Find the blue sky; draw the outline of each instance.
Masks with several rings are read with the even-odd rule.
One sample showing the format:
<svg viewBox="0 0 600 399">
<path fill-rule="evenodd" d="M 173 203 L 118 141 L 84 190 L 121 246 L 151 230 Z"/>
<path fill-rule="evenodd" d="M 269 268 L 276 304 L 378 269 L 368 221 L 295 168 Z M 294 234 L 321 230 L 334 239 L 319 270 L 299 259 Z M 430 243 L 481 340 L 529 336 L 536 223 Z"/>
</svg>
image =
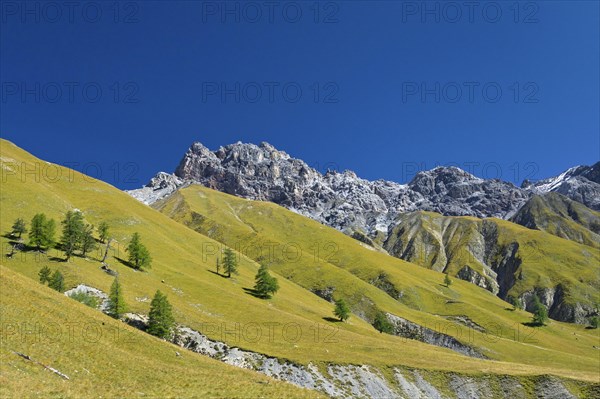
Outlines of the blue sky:
<svg viewBox="0 0 600 399">
<path fill-rule="evenodd" d="M 268 142 L 318 168 L 351 169 L 364 178 L 408 181 L 416 171 L 442 164 L 458 165 L 484 178 L 498 177 L 519 184 L 523 178 L 545 178 L 576 164 L 592 164 L 600 158 L 599 6 L 597 1 L 573 2 L 476 2 L 471 10 L 461 2 L 346 1 L 340 2 L 280 2 L 270 7 L 264 2 L 205 2 L 199 1 L 81 2 L 71 8 L 63 2 L 0 2 L 1 136 L 46 160 L 74 166 L 121 188 L 140 187 L 158 170 L 173 171 L 188 146 L 196 140 L 213 149 L 234 142 Z"/>
</svg>

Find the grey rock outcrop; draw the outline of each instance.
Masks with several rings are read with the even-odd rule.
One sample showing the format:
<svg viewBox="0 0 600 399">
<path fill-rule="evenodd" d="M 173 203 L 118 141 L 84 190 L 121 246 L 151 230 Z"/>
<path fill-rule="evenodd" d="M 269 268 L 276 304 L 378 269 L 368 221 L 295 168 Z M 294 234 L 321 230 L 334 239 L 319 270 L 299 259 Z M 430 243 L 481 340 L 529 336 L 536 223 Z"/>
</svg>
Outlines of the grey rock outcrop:
<svg viewBox="0 0 600 399">
<path fill-rule="evenodd" d="M 452 336 L 438 332 L 426 327 L 417 324 L 395 315 L 388 313 L 386 315 L 387 318 L 393 326 L 394 331 L 394 335 L 400 336 L 406 338 L 413 339 L 433 345 L 443 347 L 468 356 L 478 358 L 486 358 L 486 357 L 473 348 L 460 342 Z"/>
<path fill-rule="evenodd" d="M 591 305 L 579 302 L 572 304 L 566 303 L 564 289 L 560 284 L 555 287 L 549 288 L 539 288 L 535 290 L 524 292 L 520 297 L 525 309 L 530 312 L 534 312 L 534 296 L 537 295 L 540 301 L 548 310 L 548 314 L 550 318 L 563 321 L 581 324 L 588 324 L 588 317 L 600 315 L 600 309 Z"/>
<path fill-rule="evenodd" d="M 385 180 L 371 181 L 359 178 L 353 171 L 328 171 L 323 174 L 310 166 L 265 142 L 258 145 L 238 142 L 212 151 L 197 141 L 187 151 L 172 175 L 161 171 L 143 188 L 127 192 L 147 205 L 160 200 L 179 188 L 193 182 L 227 193 L 250 199 L 271 201 L 350 234 L 358 232 L 372 238 L 380 232 L 386 234 L 390 225 L 399 214 L 419 210 L 433 211 L 450 216 L 464 216 L 510 218 L 525 204 L 532 194 L 556 191 L 593 209 L 600 209 L 600 162 L 590 167 L 582 166 L 572 168 L 559 176 L 535 182 L 524 181 L 521 188 L 497 179 L 482 179 L 455 167 L 441 167 L 419 172 L 407 185 Z"/>
<path fill-rule="evenodd" d="M 99 304 L 99 309 L 104 312 L 108 309 L 108 305 L 109 299 L 107 294 L 100 290 L 96 288 L 88 286 L 84 284 L 79 284 L 79 285 L 71 289 L 64 292 L 65 295 L 70 297 L 71 295 L 78 294 L 85 294 L 94 297 L 98 300 Z"/>
<path fill-rule="evenodd" d="M 190 147 L 172 175 L 161 172 L 143 189 L 128 191 L 131 195 L 143 202 L 150 204 L 168 195 L 179 187 L 190 182 L 195 182 L 220 191 L 250 199 L 274 202 L 328 225 L 349 233 L 358 231 L 372 237 L 378 232 L 387 233 L 389 225 L 399 213 L 421 210 L 435 211 L 447 215 L 459 215 L 508 218 L 529 198 L 529 192 L 504 181 L 480 179 L 456 167 L 440 167 L 427 171 L 419 172 L 409 184 L 401 184 L 383 180 L 369 181 L 358 177 L 351 171 L 338 172 L 333 170 L 323 174 L 301 161 L 263 141 L 260 145 L 237 143 L 212 151 L 197 142 Z"/>
<path fill-rule="evenodd" d="M 172 174 L 168 174 L 160 171 L 156 176 L 153 177 L 147 185 L 140 189 L 128 191 L 129 194 L 140 201 L 146 204 L 151 204 L 168 196 L 179 188 L 186 185 L 184 181 Z"/>
<path fill-rule="evenodd" d="M 449 382 L 442 388 L 428 376 L 431 372 L 399 367 L 392 367 L 393 380 L 387 377 L 377 368 L 369 365 L 327 364 L 326 371 L 312 363 L 301 365 L 285 360 L 231 346 L 223 342 L 210 339 L 203 334 L 185 326 L 179 325 L 171 341 L 178 346 L 240 368 L 252 370 L 276 379 L 290 383 L 303 388 L 319 391 L 331 397 L 347 399 L 361 398 L 412 399 L 482 399 L 490 397 L 508 399 L 528 396 L 518 379 L 509 376 L 495 375 L 472 376 L 449 372 L 434 372 L 438 380 L 440 376 Z M 558 378 L 544 377 L 535 383 L 539 398 L 575 398 Z M 134 327 L 144 330 L 148 319 L 146 315 L 130 314 L 125 315 L 125 320 Z M 493 391 L 498 386 L 500 391 Z"/>
<path fill-rule="evenodd" d="M 577 166 L 569 169 L 558 176 L 533 182 L 527 181 L 523 181 L 522 188 L 540 194 L 551 192 L 556 192 L 562 194 L 571 199 L 581 203 L 591 209 L 600 211 L 600 161 L 591 166 Z"/>
</svg>

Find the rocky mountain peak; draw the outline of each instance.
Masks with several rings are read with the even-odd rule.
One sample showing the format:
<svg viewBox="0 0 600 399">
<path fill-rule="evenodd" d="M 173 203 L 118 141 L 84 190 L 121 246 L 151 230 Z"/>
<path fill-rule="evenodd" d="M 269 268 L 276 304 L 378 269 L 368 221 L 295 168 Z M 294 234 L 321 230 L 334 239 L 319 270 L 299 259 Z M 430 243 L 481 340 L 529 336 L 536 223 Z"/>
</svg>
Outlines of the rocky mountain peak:
<svg viewBox="0 0 600 399">
<path fill-rule="evenodd" d="M 591 166 L 592 167 L 585 167 L 585 170 L 582 171 L 581 176 L 582 176 L 593 182 L 600 184 L 600 161 Z"/>
<path fill-rule="evenodd" d="M 457 167 L 445 167 L 439 166 L 431 170 L 418 172 L 408 185 L 412 189 L 424 195 L 428 195 L 437 192 L 443 191 L 446 187 L 462 183 L 480 183 L 485 181 Z"/>
<path fill-rule="evenodd" d="M 198 141 L 190 146 L 173 174 L 159 173 L 145 188 L 130 191 L 131 195 L 146 203 L 151 203 L 168 195 L 182 185 L 196 183 L 227 193 L 251 199 L 271 201 L 345 232 L 359 231 L 367 234 L 386 233 L 395 224 L 399 214 L 420 210 L 432 211 L 451 216 L 465 216 L 510 218 L 528 199 L 533 193 L 541 191 L 540 185 L 546 184 L 575 200 L 587 204 L 597 202 L 600 208 L 600 185 L 587 178 L 597 179 L 599 164 L 589 167 L 577 167 L 556 178 L 531 184 L 528 188 L 519 188 L 510 183 L 494 179 L 488 180 L 477 177 L 457 167 L 437 167 L 431 170 L 420 172 L 406 185 L 384 180 L 371 181 L 359 178 L 353 171 L 327 171 L 324 175 L 307 165 L 304 161 L 297 159 L 265 142 L 258 144 L 237 142 L 212 151 Z M 570 196 L 562 191 L 571 192 Z"/>
<path fill-rule="evenodd" d="M 542 194 L 550 192 L 558 192 L 573 200 L 584 204 L 589 208 L 596 210 L 600 210 L 600 161 L 591 166 L 577 166 L 569 169 L 558 176 L 533 182 L 528 181 L 524 181 L 521 187 L 527 190 L 538 194 Z"/>
</svg>

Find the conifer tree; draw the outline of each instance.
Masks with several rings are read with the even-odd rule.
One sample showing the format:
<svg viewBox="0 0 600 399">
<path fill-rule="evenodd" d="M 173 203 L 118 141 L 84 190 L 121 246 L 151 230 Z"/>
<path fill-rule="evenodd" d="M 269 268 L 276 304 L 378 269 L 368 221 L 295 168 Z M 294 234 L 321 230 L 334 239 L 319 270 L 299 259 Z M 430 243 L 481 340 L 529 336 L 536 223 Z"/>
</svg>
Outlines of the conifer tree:
<svg viewBox="0 0 600 399">
<path fill-rule="evenodd" d="M 80 244 L 81 249 L 83 258 L 88 252 L 94 250 L 97 246 L 95 238 L 93 236 L 94 226 L 89 224 L 84 227 L 81 235 Z"/>
<path fill-rule="evenodd" d="M 83 215 L 78 211 L 74 211 L 68 210 L 64 219 L 61 223 L 63 226 L 61 242 L 67 261 L 74 254 L 75 250 L 79 248 L 84 228 Z"/>
<path fill-rule="evenodd" d="M 266 266 L 261 265 L 256 275 L 255 280 L 255 284 L 254 289 L 257 295 L 263 298 L 269 298 L 278 291 L 279 287 L 277 279 L 270 275 Z"/>
<path fill-rule="evenodd" d="M 383 312 L 380 311 L 376 314 L 373 325 L 378 332 L 383 333 L 392 334 L 393 332 L 393 326 Z"/>
<path fill-rule="evenodd" d="M 508 302 L 513 306 L 513 310 L 521 309 L 523 308 L 522 303 L 522 302 L 519 297 L 514 297 L 516 296 L 509 295 L 507 298 Z"/>
<path fill-rule="evenodd" d="M 25 222 L 22 218 L 18 218 L 14 223 L 12 226 L 12 230 L 11 235 L 15 236 L 16 234 L 20 239 L 22 235 L 22 234 L 26 232 L 26 226 Z"/>
<path fill-rule="evenodd" d="M 447 273 L 445 273 L 444 282 L 445 286 L 448 287 L 452 284 L 452 281 Z"/>
<path fill-rule="evenodd" d="M 57 291 L 62 292 L 64 291 L 64 278 L 62 274 L 59 270 L 56 270 L 51 277 L 48 286 L 53 289 Z"/>
<path fill-rule="evenodd" d="M 56 223 L 54 219 L 51 219 L 47 220 L 43 227 L 44 236 L 45 240 L 45 248 L 49 248 L 55 245 Z"/>
<path fill-rule="evenodd" d="M 175 325 L 175 321 L 172 312 L 172 308 L 166 296 L 158 289 L 151 303 L 150 313 L 149 311 L 148 333 L 164 339 L 169 338 Z"/>
<path fill-rule="evenodd" d="M 109 228 L 108 224 L 104 221 L 103 221 L 99 224 L 98 228 L 98 232 L 101 243 L 105 243 L 109 236 Z"/>
<path fill-rule="evenodd" d="M 49 283 L 51 279 L 50 277 L 51 275 L 51 270 L 48 266 L 44 266 L 38 273 L 40 283 L 45 284 Z"/>
<path fill-rule="evenodd" d="M 32 219 L 29 233 L 30 245 L 35 246 L 39 252 L 44 248 L 48 248 L 54 244 L 55 227 L 55 223 L 53 219 L 47 219 L 45 214 L 41 213 L 35 215 Z"/>
<path fill-rule="evenodd" d="M 334 315 L 340 319 L 340 321 L 344 321 L 348 319 L 350 315 L 350 310 L 344 299 L 341 298 L 335 301 Z"/>
<path fill-rule="evenodd" d="M 541 302 L 539 298 L 536 293 L 533 298 L 533 311 L 532 324 L 539 326 L 543 326 L 548 319 L 547 309 Z"/>
<path fill-rule="evenodd" d="M 135 269 L 142 269 L 151 267 L 151 257 L 146 247 L 141 243 L 141 239 L 139 233 L 135 232 L 127 248 L 127 252 L 129 253 L 129 262 L 133 265 Z"/>
<path fill-rule="evenodd" d="M 227 274 L 227 277 L 230 278 L 232 274 L 238 274 L 237 267 L 237 261 L 236 257 L 234 253 L 230 248 L 226 248 L 224 251 L 224 260 L 223 258 L 224 269 Z"/>
<path fill-rule="evenodd" d="M 110 289 L 107 313 L 111 316 L 118 319 L 126 312 L 127 308 L 124 299 L 123 294 L 122 287 L 119 281 L 118 277 L 115 277 Z"/>
</svg>

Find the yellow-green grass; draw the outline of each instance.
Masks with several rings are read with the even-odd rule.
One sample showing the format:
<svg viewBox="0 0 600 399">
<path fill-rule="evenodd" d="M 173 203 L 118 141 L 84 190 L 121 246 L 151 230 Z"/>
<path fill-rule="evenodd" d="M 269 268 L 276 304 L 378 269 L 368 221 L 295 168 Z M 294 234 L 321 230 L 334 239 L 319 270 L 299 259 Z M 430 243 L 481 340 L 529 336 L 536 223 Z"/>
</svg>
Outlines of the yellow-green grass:
<svg viewBox="0 0 600 399">
<path fill-rule="evenodd" d="M 366 248 L 347 236 L 271 203 L 250 201 L 218 192 L 198 185 L 192 185 L 156 205 L 162 212 L 203 233 L 241 250 L 256 259 L 270 265 L 272 269 L 305 287 L 310 289 L 334 286 L 337 294 L 350 299 L 355 308 L 362 309 L 360 300 L 365 297 L 377 307 L 413 321 L 453 335 L 463 342 L 481 348 L 483 353 L 491 358 L 532 364 L 564 366 L 569 363 L 576 369 L 588 361 L 589 370 L 595 369 L 599 362 L 589 351 L 598 341 L 598 336 L 583 327 L 553 321 L 546 327 L 536 330 L 521 324 L 530 320 L 531 314 L 520 311 L 507 311 L 508 304 L 490 293 L 469 283 L 455 280 L 450 288 L 442 287 L 443 275 Z M 397 289 L 405 293 L 399 302 L 367 282 L 384 272 Z M 489 336 L 448 322 L 437 315 L 465 315 L 488 330 Z M 300 255 L 292 262 L 286 261 L 285 245 L 301 248 Z M 321 248 L 320 256 L 315 257 L 315 246 Z M 573 355 L 587 357 L 587 360 L 573 358 L 566 360 Z M 405 296 L 409 297 L 408 307 L 402 303 Z"/>
<path fill-rule="evenodd" d="M 473 340 L 475 346 L 492 349 L 485 354 L 500 361 L 486 361 L 465 357 L 448 350 L 410 340 L 378 333 L 367 323 L 355 316 L 346 323 L 333 323 L 323 319 L 332 316 L 332 305 L 308 291 L 293 280 L 307 286 L 301 277 L 305 275 L 313 282 L 333 282 L 341 294 L 367 295 L 380 308 L 411 320 L 431 325 L 446 320 L 434 314 L 466 314 L 480 324 L 498 323 L 507 329 L 530 318 L 528 313 L 505 311 L 506 304 L 490 294 L 467 283 L 456 281 L 449 290 L 441 286 L 442 275 L 364 248 L 355 241 L 333 230 L 271 204 L 250 202 L 205 189 L 210 194 L 215 208 L 210 215 L 226 217 L 228 205 L 240 203 L 261 209 L 247 210 L 257 225 L 260 220 L 271 227 L 266 237 L 275 241 L 286 240 L 285 234 L 293 227 L 303 230 L 301 248 L 321 237 L 339 242 L 339 261 L 346 264 L 346 268 L 318 259 L 319 270 L 314 265 L 307 267 L 301 260 L 273 266 L 282 288 L 272 300 L 261 300 L 246 293 L 243 288 L 251 288 L 258 264 L 247 257 L 240 256 L 240 275 L 230 280 L 213 273 L 216 258 L 206 247 L 219 244 L 104 183 L 60 167 L 62 178 L 56 181 L 43 176 L 36 182 L 30 175 L 24 177 L 19 173 L 25 161 L 29 169 L 38 164 L 42 174 L 45 163 L 6 141 L 0 141 L 2 176 L 0 231 L 7 232 L 15 219 L 21 216 L 28 221 L 39 211 L 59 221 L 68 209 L 79 208 L 91 224 L 108 221 L 121 252 L 115 256 L 126 257 L 123 249 L 132 233 L 138 231 L 155 260 L 149 272 L 137 272 L 120 263 L 112 252 L 108 259 L 109 266 L 118 271 L 125 290 L 125 297 L 132 311 L 147 313 L 150 305 L 135 298 L 151 297 L 158 288 L 168 294 L 178 322 L 203 331 L 211 338 L 223 340 L 232 345 L 305 364 L 309 362 L 396 365 L 458 372 L 530 375 L 549 374 L 589 381 L 597 381 L 598 360 L 591 348 L 599 342 L 596 334 L 580 327 L 555 322 L 536 333 L 539 341 L 536 345 L 516 343 L 505 335 L 494 344 L 486 342 L 495 339 L 475 332 Z M 1 260 L 9 268 L 36 280 L 39 268 L 45 265 L 64 271 L 69 287 L 83 283 L 108 291 L 113 278 L 99 269 L 98 254 L 88 260 L 76 257 L 69 263 L 53 261 L 43 255 L 37 260 L 33 251 Z M 356 277 L 369 278 L 375 267 L 386 272 L 393 283 L 413 294 L 423 311 L 410 308 Z M 214 328 L 222 322 L 230 330 L 238 323 L 244 328 L 261 327 L 262 335 L 258 340 L 248 339 L 253 330 L 246 329 L 246 335 L 222 334 Z M 230 221 L 232 231 L 250 227 L 232 215 Z M 462 303 L 448 306 L 445 299 L 459 299 Z M 295 340 L 292 333 L 299 328 L 303 335 Z M 3 236 L 2 243 L 4 249 L 10 239 Z M 51 255 L 63 256 L 61 252 L 52 251 Z M 287 340 L 283 338 L 283 330 L 288 331 Z"/>
<path fill-rule="evenodd" d="M 87 397 L 151 397 L 155 398 L 210 397 L 282 397 L 313 398 L 322 397 L 317 393 L 272 379 L 255 372 L 237 368 L 195 353 L 185 351 L 174 345 L 144 333 L 77 302 L 11 270 L 0 266 L 0 316 L 1 320 L 0 375 L 0 396 L 16 398 Z M 39 365 L 18 356 L 13 352 L 23 353 L 38 362 L 53 368 L 68 376 L 68 381 Z"/>
<path fill-rule="evenodd" d="M 521 268 L 523 279 L 518 280 L 513 290 L 517 295 L 533 286 L 544 287 L 555 287 L 557 283 L 561 284 L 566 293 L 566 303 L 583 302 L 597 307 L 600 302 L 600 292 L 598 288 L 600 284 L 600 250 L 565 239 L 557 237 L 547 233 L 521 227 L 507 221 L 495 219 L 494 222 L 499 226 L 499 240 L 502 245 L 517 241 L 520 245 L 519 253 L 523 260 Z"/>
<path fill-rule="evenodd" d="M 394 245 L 395 240 L 419 239 L 422 247 L 427 236 L 436 236 L 442 241 L 449 258 L 447 262 L 447 272 L 454 274 L 467 265 L 481 274 L 484 267 L 473 254 L 472 245 L 484 245 L 479 242 L 484 223 L 495 225 L 498 235 L 498 247 L 502 248 L 512 244 L 518 244 L 517 256 L 522 262 L 515 274 L 521 276 L 507 293 L 516 296 L 536 288 L 554 288 L 560 284 L 564 292 L 566 304 L 580 302 L 593 307 L 600 303 L 600 293 L 597 288 L 600 283 L 600 250 L 552 235 L 548 233 L 529 229 L 504 220 L 494 218 L 480 219 L 469 217 L 450 217 L 431 212 L 416 212 L 411 214 L 401 216 L 404 230 L 397 226 L 392 233 L 390 248 Z M 432 267 L 431 260 L 426 255 L 426 250 L 420 250 L 414 260 L 424 266 Z M 500 253 L 496 256 L 505 256 Z"/>
<path fill-rule="evenodd" d="M 599 234 L 600 222 L 600 212 L 588 208 L 584 205 L 555 192 L 551 192 L 543 195 L 534 195 L 528 202 L 511 220 L 516 221 L 520 224 L 525 223 L 532 223 L 538 229 L 549 233 L 559 237 L 565 238 L 591 246 L 597 249 L 600 248 L 600 238 Z"/>
</svg>

